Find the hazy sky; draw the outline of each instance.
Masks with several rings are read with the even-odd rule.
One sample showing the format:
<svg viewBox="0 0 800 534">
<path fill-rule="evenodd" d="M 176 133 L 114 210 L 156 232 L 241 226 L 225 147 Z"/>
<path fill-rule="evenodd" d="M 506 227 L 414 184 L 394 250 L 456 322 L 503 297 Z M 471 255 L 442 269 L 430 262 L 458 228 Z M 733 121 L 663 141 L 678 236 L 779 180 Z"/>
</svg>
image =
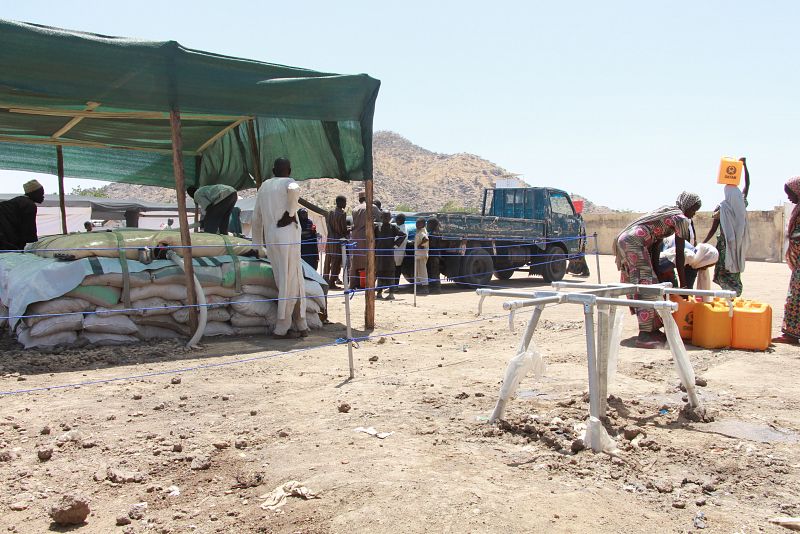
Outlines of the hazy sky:
<svg viewBox="0 0 800 534">
<path fill-rule="evenodd" d="M 747 156 L 753 174 L 750 208 L 768 209 L 784 199 L 781 186 L 789 176 L 800 174 L 800 44 L 797 37 L 800 2 L 786 1 L 559 2 L 375 1 L 213 2 L 183 1 L 85 2 L 30 0 L 4 3 L 1 17 L 87 31 L 156 40 L 176 40 L 189 47 L 272 62 L 341 73 L 365 72 L 382 81 L 374 127 L 396 131 L 418 145 L 442 153 L 472 152 L 523 176 L 530 184 L 557 186 L 617 209 L 647 210 L 672 201 L 684 189 L 700 193 L 708 210 L 724 196 L 715 178 L 721 155 Z M 22 174 L 0 171 L 0 193 L 20 190 Z"/>
</svg>

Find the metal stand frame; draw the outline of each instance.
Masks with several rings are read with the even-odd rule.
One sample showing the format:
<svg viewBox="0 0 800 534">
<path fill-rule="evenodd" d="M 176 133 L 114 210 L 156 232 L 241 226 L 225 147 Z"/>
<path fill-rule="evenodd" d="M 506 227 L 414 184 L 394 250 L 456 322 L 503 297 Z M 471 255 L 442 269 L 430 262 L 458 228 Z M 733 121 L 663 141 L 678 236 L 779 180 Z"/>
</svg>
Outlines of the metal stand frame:
<svg viewBox="0 0 800 534">
<path fill-rule="evenodd" d="M 696 394 L 693 371 L 672 315 L 678 305 L 663 298 L 671 294 L 727 298 L 730 306 L 735 295 L 732 291 L 711 291 L 676 289 L 669 283 L 652 285 L 614 284 L 601 285 L 561 282 L 552 283 L 555 291 L 518 291 L 479 289 L 475 293 L 480 297 L 478 314 L 482 312 L 483 301 L 489 296 L 518 298 L 504 302 L 503 308 L 509 312 L 510 324 L 513 324 L 514 312 L 519 309 L 534 306 L 534 312 L 528 322 L 518 348 L 517 354 L 527 351 L 545 305 L 566 303 L 579 304 L 583 307 L 586 341 L 589 391 L 590 397 L 590 419 L 600 420 L 607 413 L 608 379 L 608 363 L 612 338 L 611 334 L 618 306 L 655 309 L 662 318 L 668 333 L 668 342 L 681 380 L 687 392 L 690 408 L 700 407 L 700 401 Z M 490 424 L 502 418 L 509 398 L 499 398 L 489 420 Z M 661 300 L 637 300 L 630 297 L 638 294 L 650 296 L 657 295 Z M 602 440 L 592 438 L 591 446 L 597 453 L 601 450 Z M 565 288 L 585 290 L 581 292 L 569 292 L 557 291 Z M 597 327 L 595 328 L 595 309 L 597 309 Z"/>
</svg>

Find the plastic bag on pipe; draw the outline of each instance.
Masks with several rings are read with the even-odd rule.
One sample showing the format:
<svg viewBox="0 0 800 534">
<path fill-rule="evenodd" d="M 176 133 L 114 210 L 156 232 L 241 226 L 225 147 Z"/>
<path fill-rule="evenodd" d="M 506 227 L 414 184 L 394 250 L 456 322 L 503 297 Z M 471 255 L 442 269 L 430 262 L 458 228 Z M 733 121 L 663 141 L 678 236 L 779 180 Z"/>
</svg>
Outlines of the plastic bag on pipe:
<svg viewBox="0 0 800 534">
<path fill-rule="evenodd" d="M 666 309 L 658 309 L 658 312 L 662 319 L 674 361 L 676 365 L 681 381 L 688 391 L 694 392 L 695 380 L 694 372 L 677 326 L 670 310 Z"/>
<path fill-rule="evenodd" d="M 624 325 L 623 320 L 626 315 L 620 308 L 615 313 L 613 324 L 610 325 L 608 363 L 608 385 L 614 385 L 618 363 L 618 358 L 621 339 L 622 331 Z"/>
<path fill-rule="evenodd" d="M 591 449 L 595 452 L 603 452 L 613 454 L 617 452 L 616 442 L 610 437 L 601 421 L 597 418 L 590 416 L 583 440 L 586 447 Z"/>
<path fill-rule="evenodd" d="M 539 351 L 534 348 L 516 354 L 509 362 L 500 392 L 500 399 L 507 401 L 514 395 L 521 381 L 529 372 L 533 372 L 535 377 L 541 377 L 545 371 L 545 363 Z"/>
</svg>

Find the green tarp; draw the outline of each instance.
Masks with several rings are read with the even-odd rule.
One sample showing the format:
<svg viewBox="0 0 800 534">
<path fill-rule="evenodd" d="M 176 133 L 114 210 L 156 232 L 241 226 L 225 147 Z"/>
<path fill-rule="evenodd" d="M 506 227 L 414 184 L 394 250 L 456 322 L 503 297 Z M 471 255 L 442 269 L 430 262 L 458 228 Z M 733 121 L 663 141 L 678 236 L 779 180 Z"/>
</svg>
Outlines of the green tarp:
<svg viewBox="0 0 800 534">
<path fill-rule="evenodd" d="M 296 180 L 328 176 L 345 180 L 364 180 L 372 177 L 372 119 L 380 82 L 366 75 L 339 75 L 230 57 L 185 48 L 173 41 L 155 42 L 83 33 L 23 23 L 0 21 L 0 168 L 56 174 L 56 143 L 62 143 L 66 176 L 151 185 L 174 187 L 168 110 L 179 109 L 182 116 L 182 135 L 187 184 L 225 183 L 240 189 L 253 187 L 254 164 L 246 118 L 253 117 L 262 177 L 269 178 L 272 161 L 278 157 L 290 157 Z M 51 136 L 72 120 L 70 112 L 89 109 L 90 103 L 98 103 L 89 116 L 76 123 L 56 140 Z M 201 152 L 197 151 L 228 126 L 238 123 Z M 115 114 L 103 119 L 101 113 Z"/>
</svg>

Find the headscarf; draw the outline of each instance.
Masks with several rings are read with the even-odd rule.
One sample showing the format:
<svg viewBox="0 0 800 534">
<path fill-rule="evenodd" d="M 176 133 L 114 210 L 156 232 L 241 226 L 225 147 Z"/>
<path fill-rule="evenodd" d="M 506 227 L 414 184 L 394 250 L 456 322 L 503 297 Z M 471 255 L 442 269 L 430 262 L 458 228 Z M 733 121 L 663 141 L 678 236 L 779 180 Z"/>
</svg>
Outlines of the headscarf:
<svg viewBox="0 0 800 534">
<path fill-rule="evenodd" d="M 726 185 L 724 189 L 725 193 L 725 200 L 719 205 L 721 229 L 726 241 L 725 269 L 732 273 L 744 272 L 745 264 L 745 257 L 750 244 L 750 238 L 746 210 L 745 200 L 741 190 L 737 187 L 732 185 Z"/>
<path fill-rule="evenodd" d="M 684 191 L 678 197 L 676 203 L 677 207 L 681 209 L 684 214 L 693 207 L 698 206 L 698 210 L 702 202 L 698 194 Z"/>
<path fill-rule="evenodd" d="M 790 269 L 794 270 L 798 265 L 798 258 L 800 258 L 800 240 L 792 239 L 792 235 L 796 231 L 796 227 L 800 218 L 800 202 L 795 205 L 790 217 L 787 229 L 787 236 L 789 244 L 786 254 L 786 261 Z M 790 190 L 800 197 L 800 176 L 796 176 L 788 180 L 785 185 Z"/>
</svg>

